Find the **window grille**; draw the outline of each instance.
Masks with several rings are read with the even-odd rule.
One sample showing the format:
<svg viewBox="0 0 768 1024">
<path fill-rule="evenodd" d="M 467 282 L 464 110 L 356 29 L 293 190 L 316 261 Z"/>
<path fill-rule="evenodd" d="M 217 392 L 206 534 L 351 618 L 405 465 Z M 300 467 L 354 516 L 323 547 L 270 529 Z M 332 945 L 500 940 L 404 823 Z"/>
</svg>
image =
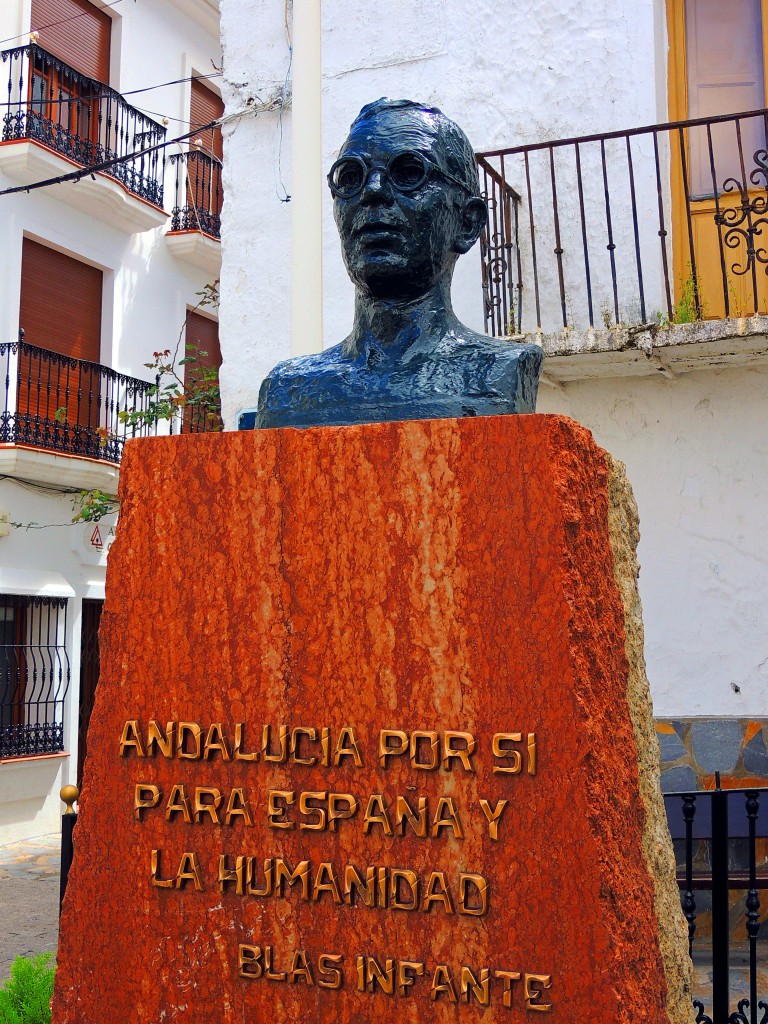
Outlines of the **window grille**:
<svg viewBox="0 0 768 1024">
<path fill-rule="evenodd" d="M 0 595 L 0 758 L 31 756 L 63 751 L 63 724 L 64 704 L 70 681 L 70 665 L 66 647 L 67 599 L 35 596 Z"/>
</svg>

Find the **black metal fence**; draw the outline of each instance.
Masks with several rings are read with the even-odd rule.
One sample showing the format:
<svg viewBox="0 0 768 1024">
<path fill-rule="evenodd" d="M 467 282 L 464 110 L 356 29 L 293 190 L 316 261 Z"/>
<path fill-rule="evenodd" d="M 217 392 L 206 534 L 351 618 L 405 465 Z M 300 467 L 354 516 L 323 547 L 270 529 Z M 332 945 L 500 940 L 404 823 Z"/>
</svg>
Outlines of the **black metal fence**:
<svg viewBox="0 0 768 1024">
<path fill-rule="evenodd" d="M 486 330 L 500 334 L 646 323 L 667 324 L 768 311 L 768 173 L 768 109 L 675 122 L 478 153 L 478 165 L 490 206 L 489 226 L 481 242 Z"/>
<path fill-rule="evenodd" d="M 0 372 L 4 371 L 5 383 L 4 404 L 0 410 L 0 443 L 14 443 L 114 462 L 120 461 L 124 444 L 128 438 L 154 432 L 154 426 L 130 427 L 121 420 L 120 413 L 147 410 L 153 385 L 149 382 L 126 376 L 101 365 L 68 357 L 20 341 L 0 344 Z"/>
<path fill-rule="evenodd" d="M 221 215 L 223 196 L 221 176 L 222 172 L 222 162 L 214 156 L 196 149 L 173 155 L 168 159 L 176 168 L 175 191 L 175 203 L 171 216 L 171 231 L 200 231 L 218 239 L 221 235 Z"/>
<path fill-rule="evenodd" d="M 67 620 L 67 602 L 66 598 L 8 595 L 0 595 L 0 759 L 54 753 L 64 750 L 63 722 L 64 704 L 70 681 L 70 666 L 66 646 Z"/>
<path fill-rule="evenodd" d="M 766 1024 L 768 1020 L 768 992 L 758 992 L 758 952 L 760 942 L 765 947 L 765 925 L 761 923 L 760 890 L 768 888 L 767 863 L 768 845 L 759 842 L 768 836 L 768 789 L 720 789 L 718 777 L 715 791 L 673 794 L 665 796 L 668 820 L 676 849 L 682 906 L 688 923 L 689 949 L 695 963 L 703 956 L 711 957 L 712 996 L 711 1011 L 707 1013 L 702 999 L 695 999 L 697 1024 Z M 734 984 L 734 946 L 743 927 L 740 944 L 747 947 L 747 995 Z M 746 894 L 742 901 L 732 896 L 739 892 Z M 737 933 L 732 944 L 731 937 L 733 928 Z M 701 936 L 705 924 L 708 935 Z"/>
<path fill-rule="evenodd" d="M 129 191 L 159 207 L 163 205 L 164 150 L 148 149 L 166 138 L 166 129 L 126 102 L 120 94 L 108 86 L 83 75 L 35 43 L 1 52 L 2 62 L 8 64 L 7 100 L 2 132 L 2 141 L 33 139 L 85 167 L 137 153 L 133 158 L 114 165 L 105 172 L 123 184 Z"/>
</svg>

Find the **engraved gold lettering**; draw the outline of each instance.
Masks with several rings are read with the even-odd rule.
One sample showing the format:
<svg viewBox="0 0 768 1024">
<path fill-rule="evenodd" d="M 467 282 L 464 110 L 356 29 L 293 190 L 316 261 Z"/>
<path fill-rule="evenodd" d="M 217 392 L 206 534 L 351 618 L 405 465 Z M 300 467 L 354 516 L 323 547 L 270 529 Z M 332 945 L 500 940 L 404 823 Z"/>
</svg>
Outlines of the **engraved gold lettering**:
<svg viewBox="0 0 768 1024">
<path fill-rule="evenodd" d="M 333 866 L 330 862 L 321 862 L 318 867 L 315 877 L 313 886 L 312 897 L 315 901 L 319 900 L 323 892 L 330 892 L 334 903 L 341 903 L 342 899 L 340 893 Z"/>
<path fill-rule="evenodd" d="M 238 973 L 240 977 L 256 980 L 262 977 L 263 971 L 263 967 L 261 962 L 262 954 L 261 947 L 242 944 L 240 943 L 238 953 Z"/>
<path fill-rule="evenodd" d="M 443 755 L 442 762 L 444 770 L 452 770 L 452 761 L 459 760 L 466 772 L 473 772 L 474 768 L 471 762 L 471 758 L 476 748 L 476 741 L 471 733 L 456 731 L 446 731 L 443 737 Z"/>
<path fill-rule="evenodd" d="M 494 757 L 512 760 L 511 766 L 505 766 L 493 765 L 493 773 L 499 773 L 516 774 L 520 773 L 522 766 L 522 758 L 520 752 L 511 748 L 508 744 L 521 742 L 522 734 L 518 732 L 511 733 L 498 733 L 493 735 L 492 742 L 492 752 Z"/>
<path fill-rule="evenodd" d="M 381 768 L 386 768 L 388 757 L 401 756 L 408 751 L 408 734 L 399 730 L 381 730 L 379 736 L 379 763 Z"/>
<path fill-rule="evenodd" d="M 513 982 L 520 980 L 520 973 L 501 970 L 494 970 L 493 973 L 494 978 L 503 980 L 502 1001 L 503 1006 L 507 1008 L 511 1008 L 513 1004 L 513 1000 L 512 986 Z"/>
<path fill-rule="evenodd" d="M 232 824 L 232 819 L 241 816 L 246 826 L 253 826 L 253 817 L 246 797 L 243 789 L 239 787 L 234 787 L 230 793 L 225 810 L 224 817 L 224 824 L 228 826 Z"/>
<path fill-rule="evenodd" d="M 175 885 L 178 890 L 183 889 L 186 882 L 192 882 L 196 892 L 200 892 L 204 891 L 197 854 L 193 852 L 185 852 L 182 856 L 177 875 Z"/>
<path fill-rule="evenodd" d="M 502 799 L 497 802 L 494 809 L 488 800 L 480 798 L 480 804 L 481 808 L 488 822 L 490 839 L 494 841 L 498 840 L 499 821 L 504 810 L 508 802 L 506 799 Z"/>
<path fill-rule="evenodd" d="M 255 884 L 256 858 L 248 857 L 247 862 L 246 885 L 246 894 L 260 897 L 267 896 L 271 896 L 273 891 L 273 862 L 272 858 L 266 858 L 263 863 L 264 885 L 260 888 Z"/>
<path fill-rule="evenodd" d="M 153 784 L 138 784 L 135 786 L 134 805 L 134 816 L 136 820 L 141 821 L 143 810 L 156 807 L 160 800 L 161 793 L 158 787 Z"/>
<path fill-rule="evenodd" d="M 219 891 L 224 893 L 228 884 L 234 883 L 236 895 L 244 895 L 244 889 L 246 862 L 246 858 L 242 856 L 237 856 L 235 860 L 235 868 L 230 868 L 228 861 L 228 855 L 224 854 L 219 856 L 218 865 L 218 875 Z"/>
<path fill-rule="evenodd" d="M 164 758 L 173 758 L 175 753 L 174 747 L 175 741 L 175 722 L 167 722 L 165 732 L 162 731 L 159 723 L 154 719 L 149 721 L 147 733 L 147 756 L 154 756 L 158 749 Z"/>
<path fill-rule="evenodd" d="M 327 792 L 311 792 L 307 791 L 300 794 L 299 803 L 299 809 L 300 813 L 306 816 L 311 815 L 317 815 L 316 820 L 307 822 L 299 822 L 299 830 L 312 830 L 323 831 L 326 827 L 326 811 L 324 807 L 313 806 L 309 801 L 326 801 L 327 797 Z"/>
<path fill-rule="evenodd" d="M 380 825 L 384 835 L 389 836 L 394 835 L 388 813 L 385 799 L 382 794 L 374 794 L 370 796 L 365 813 L 363 827 L 364 834 L 368 834 L 374 825 Z"/>
<path fill-rule="evenodd" d="M 363 762 L 353 727 L 342 727 L 339 734 L 333 759 L 333 766 L 339 766 L 344 757 L 352 757 L 354 764 L 358 767 L 362 767 Z"/>
<path fill-rule="evenodd" d="M 480 979 L 477 978 L 469 967 L 462 966 L 460 978 L 460 1000 L 464 1003 L 469 1003 L 473 997 L 481 1006 L 488 1006 L 490 1002 L 490 972 L 487 968 L 480 969 Z"/>
<path fill-rule="evenodd" d="M 405 869 L 392 869 L 390 873 L 390 885 L 389 889 L 390 905 L 393 909 L 410 911 L 418 909 L 419 893 L 419 881 L 417 876 L 413 871 Z M 402 897 L 401 882 L 408 886 L 408 893 L 404 900 Z"/>
<path fill-rule="evenodd" d="M 210 760 L 213 754 L 217 752 L 221 755 L 222 761 L 229 762 L 232 758 L 223 730 L 222 723 L 213 723 L 210 726 L 206 735 L 203 746 L 203 760 Z"/>
<path fill-rule="evenodd" d="M 431 829 L 431 837 L 439 836 L 441 828 L 448 828 L 452 829 L 455 837 L 460 839 L 463 838 L 463 831 L 459 820 L 458 813 L 454 806 L 452 798 L 446 797 L 441 797 L 438 801 L 437 807 Z"/>
<path fill-rule="evenodd" d="M 315 742 L 317 739 L 317 730 L 314 728 L 307 728 L 297 727 L 291 732 L 290 751 L 294 763 L 312 766 L 316 764 L 317 760 L 317 756 L 304 757 L 300 756 L 300 748 L 301 738 L 305 737 L 310 741 Z"/>
<path fill-rule="evenodd" d="M 239 722 L 235 724 L 233 758 L 235 762 L 241 761 L 250 762 L 256 761 L 260 758 L 258 752 L 251 752 L 245 753 L 242 748 L 245 745 L 244 736 L 245 723 Z"/>
<path fill-rule="evenodd" d="M 446 881 L 444 872 L 440 871 L 433 871 L 430 875 L 427 881 L 422 908 L 425 912 L 429 912 L 433 903 L 442 903 L 446 913 L 450 914 L 454 913 L 454 909 L 452 899 Z"/>
<path fill-rule="evenodd" d="M 286 981 L 286 972 L 272 972 L 272 965 L 273 947 L 268 945 L 264 949 L 264 976 L 266 980 L 280 982 Z"/>
<path fill-rule="evenodd" d="M 440 761 L 438 736 L 436 732 L 415 730 L 410 736 L 409 755 L 412 765 L 415 769 L 432 771 L 439 767 Z M 426 757 L 422 761 L 420 753 L 426 749 Z"/>
<path fill-rule="evenodd" d="M 344 902 L 351 906 L 355 905 L 355 895 L 362 895 L 364 905 L 370 907 L 375 906 L 376 900 L 375 880 L 376 876 L 376 867 L 367 867 L 364 882 L 361 874 L 354 865 L 346 865 L 344 873 Z"/>
<path fill-rule="evenodd" d="M 288 984 L 295 984 L 300 980 L 304 981 L 306 985 L 310 986 L 314 985 L 314 982 L 310 966 L 307 959 L 306 953 L 302 950 L 299 950 L 294 953 L 291 967 L 288 973 Z"/>
<path fill-rule="evenodd" d="M 287 808 L 295 802 L 295 794 L 291 791 L 276 791 L 269 791 L 268 798 L 268 807 L 267 811 L 268 823 L 270 828 L 286 829 L 294 829 L 295 823 L 284 816 L 287 814 Z"/>
<path fill-rule="evenodd" d="M 288 862 L 278 857 L 275 861 L 275 880 L 274 891 L 277 896 L 284 896 L 284 881 L 291 887 L 300 882 L 302 899 L 309 900 L 310 864 L 307 860 L 300 861 L 294 871 Z"/>
<path fill-rule="evenodd" d="M 537 749 L 535 733 L 528 733 L 527 737 L 528 755 L 528 774 L 535 775 L 537 770 Z"/>
<path fill-rule="evenodd" d="M 127 756 L 130 748 L 134 749 L 138 757 L 146 757 L 139 730 L 139 724 L 138 720 L 130 720 L 125 722 L 120 740 L 120 756 Z"/>
<path fill-rule="evenodd" d="M 524 982 L 525 1004 L 527 1010 L 542 1012 L 550 1012 L 552 1008 L 552 1002 L 548 1003 L 540 1002 L 544 990 L 549 989 L 552 984 L 552 980 L 551 975 L 546 975 L 530 974 L 526 973 L 524 976 Z"/>
<path fill-rule="evenodd" d="M 487 881 L 482 875 L 469 873 L 461 873 L 459 877 L 458 913 L 470 916 L 483 916 L 488 912 L 489 890 Z M 471 893 L 474 888 L 475 894 Z"/>
<path fill-rule="evenodd" d="M 365 989 L 372 994 L 378 986 L 384 994 L 390 995 L 394 994 L 395 968 L 393 959 L 386 958 L 384 969 L 380 966 L 375 957 L 367 955 L 365 973 Z"/>
<path fill-rule="evenodd" d="M 328 827 L 330 831 L 336 831 L 336 821 L 346 820 L 352 818 L 357 812 L 358 808 L 358 804 L 356 799 L 353 795 L 344 793 L 330 793 L 328 799 Z"/>
<path fill-rule="evenodd" d="M 161 878 L 161 851 L 158 849 L 152 849 L 151 854 L 151 884 L 156 887 L 163 888 L 172 888 L 174 884 L 174 879 L 165 879 Z"/>
<path fill-rule="evenodd" d="M 321 732 L 322 765 L 325 767 L 329 767 L 330 763 L 330 727 L 322 727 Z"/>
<path fill-rule="evenodd" d="M 197 723 L 185 722 L 179 722 L 177 730 L 177 757 L 181 759 L 196 760 L 200 758 L 201 754 L 201 728 Z M 187 748 L 187 737 L 191 738 L 191 749 Z"/>
<path fill-rule="evenodd" d="M 377 870 L 377 905 L 382 908 L 387 908 L 387 868 L 383 867 L 379 867 Z"/>
<path fill-rule="evenodd" d="M 271 731 L 271 725 L 264 725 L 262 731 L 262 757 L 265 762 L 276 763 L 285 763 L 288 755 L 288 726 L 280 726 L 278 730 L 278 735 L 279 751 L 276 753 L 270 753 Z"/>
<path fill-rule="evenodd" d="M 444 994 L 445 994 L 449 1002 L 454 1003 L 458 1002 L 456 991 L 449 968 L 445 965 L 438 965 L 435 969 L 432 981 L 431 990 L 431 998 L 434 1002 Z"/>
<path fill-rule="evenodd" d="M 320 954 L 318 958 L 318 977 L 317 982 L 318 986 L 334 990 L 342 988 L 343 976 L 341 969 L 332 965 L 341 964 L 343 960 L 343 956 L 336 954 Z"/>
<path fill-rule="evenodd" d="M 423 797 L 418 797 L 418 812 L 414 811 L 407 798 L 402 796 L 397 796 L 394 811 L 394 830 L 396 834 L 401 835 L 405 834 L 405 826 L 406 820 L 416 836 L 423 838 L 427 836 L 427 799 Z"/>
<path fill-rule="evenodd" d="M 425 967 L 422 962 L 397 961 L 397 990 L 399 996 L 404 997 L 409 995 L 408 989 L 414 984 L 415 977 L 420 976 L 424 974 Z"/>
<path fill-rule="evenodd" d="M 364 958 L 361 954 L 356 957 L 357 987 L 358 991 L 365 991 L 365 965 Z"/>
<path fill-rule="evenodd" d="M 184 784 L 176 784 L 172 788 L 165 811 L 165 817 L 168 822 L 172 821 L 172 816 L 177 813 L 181 814 L 185 823 L 190 824 L 192 819 L 189 803 L 186 794 Z"/>
<path fill-rule="evenodd" d="M 195 823 L 200 823 L 205 815 L 208 815 L 213 823 L 219 825 L 218 809 L 223 799 L 221 791 L 216 788 L 210 787 L 196 787 L 194 793 L 194 819 Z"/>
</svg>

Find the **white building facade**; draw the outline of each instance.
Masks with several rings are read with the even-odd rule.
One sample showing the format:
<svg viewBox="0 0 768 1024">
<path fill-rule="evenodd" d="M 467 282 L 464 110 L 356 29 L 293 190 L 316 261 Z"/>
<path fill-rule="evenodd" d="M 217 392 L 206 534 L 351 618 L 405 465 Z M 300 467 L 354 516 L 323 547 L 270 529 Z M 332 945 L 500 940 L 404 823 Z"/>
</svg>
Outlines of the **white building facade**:
<svg viewBox="0 0 768 1024">
<path fill-rule="evenodd" d="M 116 518 L 72 526 L 73 496 L 93 488 L 115 495 L 124 440 L 155 427 L 131 427 L 120 414 L 147 407 L 153 353 L 169 350 L 182 359 L 186 342 L 216 356 L 218 329 L 213 308 L 200 305 L 200 293 L 218 280 L 220 266 L 221 132 L 205 127 L 221 115 L 219 17 L 217 0 L 116 0 L 6 0 L 0 7 L 0 78 L 0 245 L 4 268 L 0 280 L 0 513 L 0 729 L 0 844 L 58 829 L 61 785 L 77 782 L 98 671 L 98 623 L 103 600 L 106 561 Z M 101 165 L 78 180 L 50 181 Z M 176 428 L 196 430 L 188 418 Z M 23 190 L 43 180 L 46 187 Z"/>
<path fill-rule="evenodd" d="M 241 410 L 254 408 L 260 381 L 277 361 L 306 350 L 306 338 L 296 333 L 297 311 L 309 305 L 321 319 L 323 346 L 338 343 L 352 326 L 353 292 L 341 260 L 330 195 L 301 142 L 317 131 L 306 96 L 321 97 L 320 164 L 327 171 L 360 107 L 381 96 L 416 99 L 437 106 L 464 127 L 478 154 L 492 209 L 486 244 L 459 262 L 453 301 L 459 317 L 475 329 L 536 339 L 548 353 L 537 410 L 567 414 L 589 427 L 600 444 L 626 463 L 641 513 L 640 557 L 648 668 L 668 790 L 711 786 L 715 770 L 732 784 L 768 777 L 768 618 L 766 426 L 768 280 L 758 233 L 766 138 L 768 6 L 757 0 L 621 0 L 615 3 L 563 0 L 537 5 L 421 0 L 374 6 L 339 0 L 323 3 L 313 53 L 301 26 L 318 18 L 318 4 L 277 0 L 221 0 L 226 102 L 230 112 L 283 96 L 285 104 L 238 123 L 226 140 L 222 294 L 222 387 L 225 420 L 233 428 Z M 322 309 L 311 282 L 320 259 Z M 291 222 L 299 198 L 307 227 Z"/>
</svg>

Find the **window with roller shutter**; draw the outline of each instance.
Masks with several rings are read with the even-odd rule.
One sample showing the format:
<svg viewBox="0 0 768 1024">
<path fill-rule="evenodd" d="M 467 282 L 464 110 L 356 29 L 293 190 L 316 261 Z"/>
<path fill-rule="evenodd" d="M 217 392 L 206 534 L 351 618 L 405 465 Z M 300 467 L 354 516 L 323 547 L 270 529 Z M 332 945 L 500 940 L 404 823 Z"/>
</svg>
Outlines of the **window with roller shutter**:
<svg viewBox="0 0 768 1024">
<path fill-rule="evenodd" d="M 193 311 L 187 313 L 185 336 L 186 358 L 191 360 L 185 363 L 184 370 L 185 395 L 194 395 L 196 389 L 207 388 L 212 375 L 208 371 L 218 371 L 222 361 L 219 341 L 218 322 Z M 200 401 L 185 406 L 182 427 L 184 433 L 204 432 L 221 429 L 221 406 L 218 397 L 212 402 Z M 213 379 L 217 389 L 218 381 L 218 372 Z"/>
</svg>

